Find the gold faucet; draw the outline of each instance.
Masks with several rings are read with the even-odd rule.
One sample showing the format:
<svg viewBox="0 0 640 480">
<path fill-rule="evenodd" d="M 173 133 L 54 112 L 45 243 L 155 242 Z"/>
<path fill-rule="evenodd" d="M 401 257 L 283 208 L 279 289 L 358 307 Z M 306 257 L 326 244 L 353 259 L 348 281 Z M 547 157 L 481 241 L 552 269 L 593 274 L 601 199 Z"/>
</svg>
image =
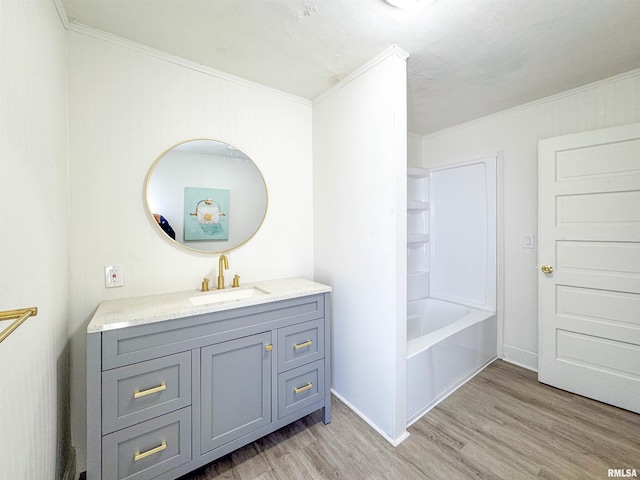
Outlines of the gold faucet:
<svg viewBox="0 0 640 480">
<path fill-rule="evenodd" d="M 227 255 L 222 254 L 219 259 L 219 267 L 217 280 L 218 286 L 217 284 L 217 289 L 223 289 L 225 288 L 224 284 L 224 280 L 223 269 L 228 269 L 229 267 L 228 260 L 226 256 Z"/>
<path fill-rule="evenodd" d="M 204 291 L 209 291 L 209 283 L 210 279 L 206 277 L 203 279 L 201 287 L 201 291 L 206 292 Z"/>
</svg>

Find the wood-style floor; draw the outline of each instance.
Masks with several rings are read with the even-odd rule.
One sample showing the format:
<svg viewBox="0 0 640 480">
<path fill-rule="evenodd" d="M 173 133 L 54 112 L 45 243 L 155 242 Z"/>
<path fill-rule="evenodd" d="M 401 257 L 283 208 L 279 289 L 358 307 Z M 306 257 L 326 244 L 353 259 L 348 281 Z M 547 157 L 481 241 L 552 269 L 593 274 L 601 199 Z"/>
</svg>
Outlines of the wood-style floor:
<svg viewBox="0 0 640 480">
<path fill-rule="evenodd" d="M 397 448 L 392 447 L 351 410 L 334 398 L 332 424 L 324 426 L 317 412 L 182 478 L 182 480 L 232 479 L 236 480 L 377 479 L 503 479 L 507 480 L 530 479 L 608 479 L 608 469 L 635 469 L 640 476 L 640 415 L 613 407 L 540 384 L 535 373 L 497 360 L 408 429 L 411 435 Z"/>
</svg>

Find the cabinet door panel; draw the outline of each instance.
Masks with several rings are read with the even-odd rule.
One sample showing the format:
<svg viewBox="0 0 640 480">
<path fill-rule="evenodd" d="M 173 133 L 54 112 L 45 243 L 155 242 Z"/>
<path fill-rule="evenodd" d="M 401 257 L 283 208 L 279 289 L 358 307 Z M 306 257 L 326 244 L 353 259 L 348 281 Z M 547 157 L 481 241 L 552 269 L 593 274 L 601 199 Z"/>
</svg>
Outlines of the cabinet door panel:
<svg viewBox="0 0 640 480">
<path fill-rule="evenodd" d="M 246 337 L 202 348 L 201 355 L 201 452 L 207 452 L 271 423 L 271 353 L 264 348 L 271 343 L 271 332 L 266 332 L 261 334 Z"/>
</svg>

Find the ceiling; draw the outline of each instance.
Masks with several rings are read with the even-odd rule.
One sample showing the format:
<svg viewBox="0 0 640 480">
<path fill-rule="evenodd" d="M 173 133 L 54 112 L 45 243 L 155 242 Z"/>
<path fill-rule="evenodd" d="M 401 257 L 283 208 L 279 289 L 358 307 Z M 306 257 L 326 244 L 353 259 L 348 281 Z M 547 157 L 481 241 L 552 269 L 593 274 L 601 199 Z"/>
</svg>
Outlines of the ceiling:
<svg viewBox="0 0 640 480">
<path fill-rule="evenodd" d="M 70 20 L 292 94 L 311 100 L 394 43 L 408 52 L 408 125 L 411 132 L 423 135 L 640 67 L 640 0 L 438 0 L 420 11 L 399 10 L 380 0 L 61 0 Z"/>
</svg>

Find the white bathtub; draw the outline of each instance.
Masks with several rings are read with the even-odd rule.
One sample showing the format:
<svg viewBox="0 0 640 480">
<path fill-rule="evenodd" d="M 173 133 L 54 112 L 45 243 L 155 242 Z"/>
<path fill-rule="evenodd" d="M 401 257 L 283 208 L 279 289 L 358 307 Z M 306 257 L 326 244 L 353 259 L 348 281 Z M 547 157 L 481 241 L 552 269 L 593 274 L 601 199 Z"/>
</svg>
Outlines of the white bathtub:
<svg viewBox="0 0 640 480">
<path fill-rule="evenodd" d="M 497 317 L 495 312 L 469 307 L 434 299 L 428 298 L 408 302 L 407 389 L 407 426 L 413 423 L 494 360 L 497 353 Z"/>
</svg>

